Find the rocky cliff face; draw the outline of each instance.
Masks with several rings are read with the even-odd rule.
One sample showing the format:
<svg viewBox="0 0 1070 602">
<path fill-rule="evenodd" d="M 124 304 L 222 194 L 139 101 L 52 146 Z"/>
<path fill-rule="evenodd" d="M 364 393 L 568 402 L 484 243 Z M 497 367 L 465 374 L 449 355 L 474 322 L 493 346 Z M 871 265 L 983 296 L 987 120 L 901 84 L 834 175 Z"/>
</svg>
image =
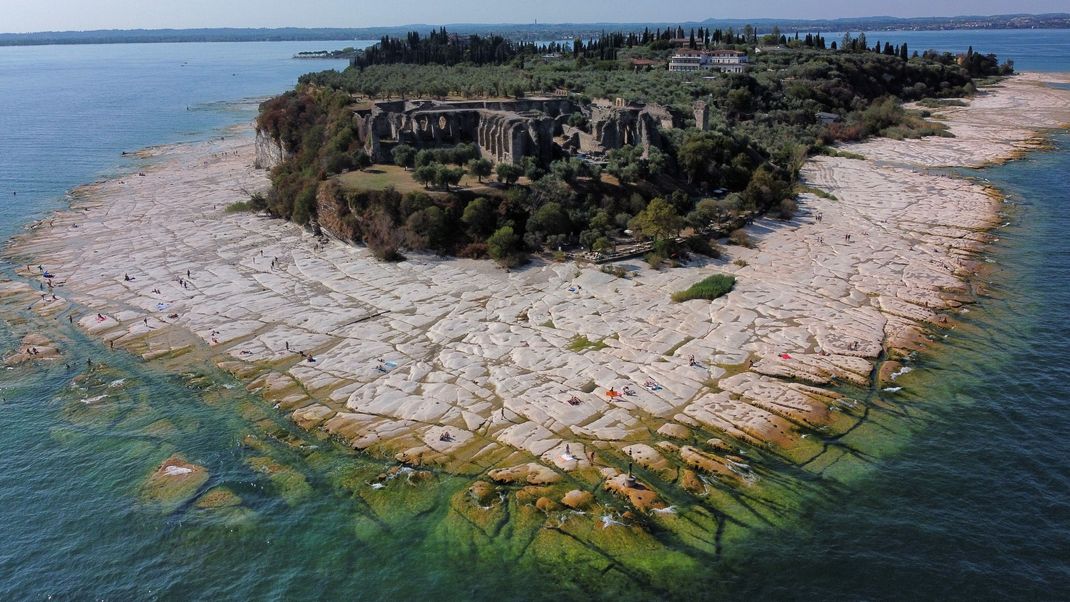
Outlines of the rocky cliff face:
<svg viewBox="0 0 1070 602">
<path fill-rule="evenodd" d="M 335 237 L 348 242 L 355 242 L 360 241 L 362 235 L 358 222 L 346 203 L 339 193 L 336 186 L 329 182 L 323 182 L 317 191 L 316 203 L 317 207 L 317 220 L 320 228 Z"/>
<path fill-rule="evenodd" d="M 287 153 L 282 147 L 281 143 L 266 133 L 258 130 L 256 134 L 255 143 L 255 152 L 254 167 L 258 169 L 263 169 L 270 170 L 287 158 Z"/>
</svg>

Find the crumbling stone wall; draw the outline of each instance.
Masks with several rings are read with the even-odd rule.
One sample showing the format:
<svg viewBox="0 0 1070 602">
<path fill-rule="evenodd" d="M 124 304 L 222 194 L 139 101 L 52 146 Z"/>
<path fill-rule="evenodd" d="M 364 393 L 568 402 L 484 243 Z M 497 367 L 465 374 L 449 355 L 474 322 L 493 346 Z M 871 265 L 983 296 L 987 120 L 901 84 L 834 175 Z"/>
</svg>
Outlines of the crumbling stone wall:
<svg viewBox="0 0 1070 602">
<path fill-rule="evenodd" d="M 648 147 L 659 143 L 658 127 L 672 126 L 673 116 L 665 107 L 630 105 L 619 107 L 595 107 L 592 111 L 566 98 L 459 101 L 448 102 L 425 100 L 379 102 L 371 109 L 357 113 L 358 133 L 368 152 L 377 162 L 391 161 L 389 151 L 396 144 L 408 144 L 417 148 L 475 142 L 484 157 L 494 162 L 518 163 L 529 156 L 544 164 L 549 163 L 562 148 L 556 147 L 555 137 L 570 131 L 565 124 L 572 113 L 581 113 L 591 119 L 592 135 L 579 135 L 585 150 L 607 150 L 633 144 Z"/>
</svg>

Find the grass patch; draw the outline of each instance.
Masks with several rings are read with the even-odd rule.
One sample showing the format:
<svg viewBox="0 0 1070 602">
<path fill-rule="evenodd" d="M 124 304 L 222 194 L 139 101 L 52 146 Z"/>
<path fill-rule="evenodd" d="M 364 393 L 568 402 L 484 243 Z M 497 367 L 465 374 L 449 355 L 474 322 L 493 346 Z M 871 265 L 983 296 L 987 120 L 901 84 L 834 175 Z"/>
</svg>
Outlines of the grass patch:
<svg viewBox="0 0 1070 602">
<path fill-rule="evenodd" d="M 255 209 L 253 205 L 250 201 L 237 201 L 229 204 L 224 208 L 225 213 L 237 213 L 254 211 Z"/>
<path fill-rule="evenodd" d="M 673 302 L 682 302 L 694 299 L 703 299 L 712 300 L 720 297 L 732 290 L 736 280 L 734 276 L 722 274 L 716 274 L 710 276 L 695 284 L 683 291 L 674 292 L 671 296 Z"/>
<path fill-rule="evenodd" d="M 838 200 L 835 196 L 828 192 L 812 186 L 800 184 L 796 186 L 796 194 L 809 193 L 823 199 L 836 201 Z"/>
<path fill-rule="evenodd" d="M 856 153 L 837 149 L 826 145 L 815 148 L 815 154 L 819 154 L 834 157 L 844 158 L 858 160 L 866 160 L 866 156 Z"/>
<path fill-rule="evenodd" d="M 541 324 L 540 325 L 540 326 L 548 328 L 555 329 L 556 328 L 554 323 L 553 323 L 552 319 L 548 319 L 548 320 Z"/>
<path fill-rule="evenodd" d="M 362 171 L 352 171 L 341 175 L 337 178 L 342 187 L 347 190 L 384 190 L 391 187 L 402 193 L 424 190 L 424 187 L 413 179 L 411 173 L 399 166 L 387 165 L 376 165 L 370 169 Z"/>
<path fill-rule="evenodd" d="M 589 349 L 600 350 L 605 348 L 608 346 L 603 340 L 593 341 L 589 340 L 586 336 L 580 335 L 576 335 L 569 343 L 567 346 L 568 351 L 581 352 Z"/>
<path fill-rule="evenodd" d="M 744 259 L 740 258 L 735 260 L 734 259 L 733 264 L 739 267 L 746 267 L 750 264 Z"/>
<path fill-rule="evenodd" d="M 623 266 L 606 264 L 600 267 L 601 272 L 615 276 L 619 278 L 625 278 L 629 275 L 627 270 Z"/>
<path fill-rule="evenodd" d="M 377 164 L 368 169 L 351 171 L 337 176 L 337 180 L 343 189 L 350 191 L 380 191 L 391 187 L 403 194 L 416 191 L 441 192 L 440 190 L 428 190 L 413 178 L 413 172 L 396 165 Z M 451 191 L 457 188 L 483 187 L 487 184 L 479 184 L 476 178 L 466 174 L 457 186 L 451 187 Z"/>
</svg>

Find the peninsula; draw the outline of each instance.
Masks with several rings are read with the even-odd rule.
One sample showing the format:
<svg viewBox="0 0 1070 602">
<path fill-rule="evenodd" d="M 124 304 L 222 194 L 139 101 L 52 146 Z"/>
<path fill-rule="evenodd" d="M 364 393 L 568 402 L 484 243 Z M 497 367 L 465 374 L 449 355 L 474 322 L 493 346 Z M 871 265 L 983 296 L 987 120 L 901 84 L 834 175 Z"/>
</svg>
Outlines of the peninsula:
<svg viewBox="0 0 1070 602">
<path fill-rule="evenodd" d="M 304 78 L 297 90 L 264 104 L 257 126 L 209 142 L 152 149 L 143 172 L 80 187 L 70 209 L 36 224 L 4 253 L 21 261 L 23 278 L 62 285 L 54 302 L 23 282 L 2 282 L 1 300 L 51 316 L 62 303 L 75 303 L 81 329 L 151 361 L 211 363 L 239 377 L 271 407 L 309 431 L 382 460 L 381 472 L 346 481 L 346 490 L 386 519 L 451 484 L 442 533 L 537 565 L 592 567 L 572 574 L 576 580 L 616 577 L 667 592 L 748 529 L 789 519 L 798 495 L 857 471 L 901 385 L 910 353 L 924 349 L 978 293 L 971 279 L 1001 211 L 999 192 L 936 168 L 1003 162 L 1041 144 L 1044 131 L 1070 124 L 1070 94 L 1063 76 L 1028 74 L 985 81 L 1000 70 L 994 59 L 948 57 L 860 44 L 835 52 L 812 35 L 755 51 L 753 41 L 729 42 L 749 58 L 746 73 L 670 73 L 667 63 L 684 49 L 650 49 L 645 60 L 667 62 L 663 69 L 634 68 L 626 44 L 575 49 L 567 61 L 594 63 L 571 73 L 546 57 L 517 94 L 500 95 L 530 58 L 522 47 L 502 65 L 404 65 L 367 53 L 369 64 Z M 693 300 L 674 301 L 672 295 L 719 274 L 731 285 Z M 171 460 L 152 479 L 204 474 L 192 464 Z M 486 74 L 486 91 L 421 88 L 434 82 L 471 82 Z M 627 259 L 612 259 L 628 245 L 647 245 Z M 502 181 L 490 184 L 484 160 Z"/>
</svg>

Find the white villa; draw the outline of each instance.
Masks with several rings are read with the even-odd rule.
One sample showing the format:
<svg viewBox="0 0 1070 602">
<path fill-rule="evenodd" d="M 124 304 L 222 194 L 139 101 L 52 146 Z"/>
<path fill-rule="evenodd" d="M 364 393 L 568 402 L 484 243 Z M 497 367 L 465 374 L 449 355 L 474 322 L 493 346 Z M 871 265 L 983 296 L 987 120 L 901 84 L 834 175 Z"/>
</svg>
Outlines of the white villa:
<svg viewBox="0 0 1070 602">
<path fill-rule="evenodd" d="M 747 62 L 747 56 L 745 52 L 730 50 L 698 51 L 694 50 L 682 50 L 673 55 L 669 63 L 669 72 L 686 72 L 716 69 L 723 73 L 742 73 L 745 69 Z"/>
</svg>

